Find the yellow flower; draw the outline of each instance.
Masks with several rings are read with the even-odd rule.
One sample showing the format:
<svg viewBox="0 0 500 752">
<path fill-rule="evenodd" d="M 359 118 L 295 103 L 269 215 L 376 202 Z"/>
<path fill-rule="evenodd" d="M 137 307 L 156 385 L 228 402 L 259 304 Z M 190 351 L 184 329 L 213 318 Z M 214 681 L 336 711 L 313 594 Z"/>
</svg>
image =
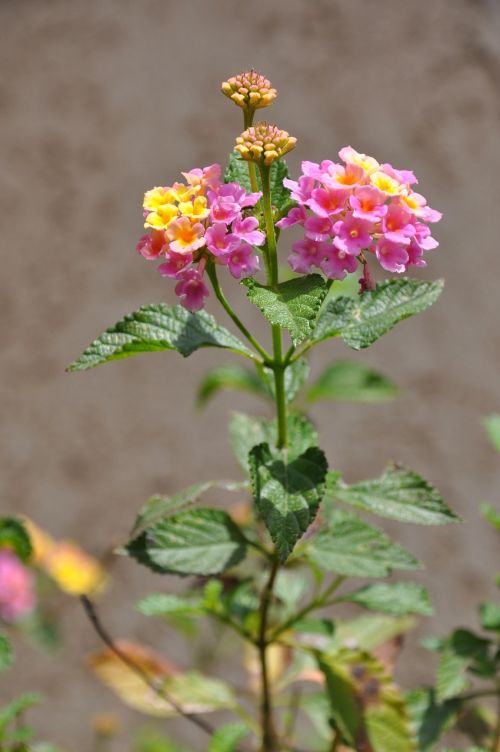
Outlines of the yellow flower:
<svg viewBox="0 0 500 752">
<path fill-rule="evenodd" d="M 84 553 L 75 543 L 63 541 L 55 544 L 46 561 L 46 567 L 48 574 L 52 577 L 62 590 L 72 595 L 88 595 L 102 590 L 106 582 L 106 575 L 100 564 L 95 559 Z"/>
<path fill-rule="evenodd" d="M 210 212 L 207 206 L 207 199 L 203 196 L 198 196 L 192 201 L 188 201 L 179 203 L 179 208 L 180 214 L 197 221 L 204 219 L 208 216 Z"/>
<path fill-rule="evenodd" d="M 146 217 L 144 227 L 147 228 L 151 227 L 152 229 L 162 230 L 166 229 L 170 224 L 178 215 L 178 208 L 176 204 L 167 204 L 157 207 L 156 211 L 149 213 Z"/>
<path fill-rule="evenodd" d="M 174 183 L 171 189 L 174 200 L 178 202 L 185 202 L 190 200 L 194 197 L 200 192 L 201 188 L 201 184 L 195 185 L 186 185 L 182 183 Z"/>
<path fill-rule="evenodd" d="M 145 193 L 143 205 L 144 209 L 149 212 L 153 212 L 165 205 L 172 204 L 175 200 L 175 193 L 170 187 L 155 187 Z"/>
<path fill-rule="evenodd" d="M 392 177 L 381 171 L 375 171 L 370 177 L 370 183 L 387 195 L 397 195 L 401 193 L 402 187 L 400 183 Z"/>
</svg>

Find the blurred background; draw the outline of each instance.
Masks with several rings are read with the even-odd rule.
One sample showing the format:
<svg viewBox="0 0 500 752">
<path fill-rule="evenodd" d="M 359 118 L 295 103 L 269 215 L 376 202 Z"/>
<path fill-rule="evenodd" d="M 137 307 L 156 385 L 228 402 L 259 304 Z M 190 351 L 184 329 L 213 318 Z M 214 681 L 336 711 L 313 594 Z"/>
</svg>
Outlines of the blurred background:
<svg viewBox="0 0 500 752">
<path fill-rule="evenodd" d="M 135 358 L 81 374 L 66 374 L 64 369 L 94 337 L 126 313 L 148 302 L 174 302 L 173 289 L 133 249 L 142 232 L 141 203 L 145 189 L 177 180 L 181 170 L 225 160 L 241 127 L 241 114 L 219 91 L 221 80 L 253 66 L 269 77 L 280 93 L 268 116 L 299 139 L 288 163 L 295 175 L 301 160 L 333 159 L 345 144 L 418 174 L 421 190 L 445 216 L 436 233 L 442 245 L 415 276 L 447 278 L 440 302 L 357 356 L 335 341 L 312 355 L 313 374 L 335 357 L 355 357 L 388 373 L 403 390 L 398 401 L 376 405 L 325 404 L 311 410 L 331 464 L 352 480 L 378 475 L 389 458 L 409 464 L 435 484 L 466 523 L 437 529 L 387 525 L 428 567 L 419 579 L 430 588 L 437 612 L 409 639 L 399 677 L 406 686 L 430 679 L 434 665 L 418 644 L 418 637 L 475 621 L 474 603 L 492 595 L 491 573 L 498 561 L 494 535 L 480 519 L 479 503 L 500 501 L 500 467 L 481 426 L 481 417 L 500 409 L 499 251 L 500 213 L 500 3 L 496 0 L 436 0 L 432 3 L 356 0 L 185 0 L 0 0 L 0 134 L 3 164 L 0 180 L 3 257 L 1 288 L 3 330 L 2 345 L 1 513 L 25 513 L 58 537 L 71 537 L 99 558 L 128 532 L 137 509 L 152 492 L 173 492 L 199 479 L 239 477 L 226 437 L 226 418 L 237 402 L 234 393 L 223 393 L 201 413 L 194 408 L 195 390 L 203 372 L 220 360 L 220 354 L 202 351 L 184 362 L 175 352 Z M 0 682 L 0 701 L 30 687 L 43 691 L 47 702 L 31 715 L 39 732 L 69 750 L 90 749 L 89 718 L 103 709 L 119 712 L 127 729 L 141 722 L 86 672 L 84 657 L 99 645 L 76 600 L 66 599 L 61 612 L 64 648 L 54 655 L 42 654 L 24 643 L 18 645 L 17 671 Z M 154 645 L 186 666 L 191 660 L 181 641 L 132 609 L 139 595 L 167 586 L 164 581 L 126 559 L 115 562 L 113 586 L 100 605 L 112 633 Z M 255 327 L 263 326 L 258 311 L 242 301 L 243 317 Z M 237 397 L 240 409 L 262 410 L 252 397 Z M 244 297 L 234 282 L 231 299 Z"/>
</svg>

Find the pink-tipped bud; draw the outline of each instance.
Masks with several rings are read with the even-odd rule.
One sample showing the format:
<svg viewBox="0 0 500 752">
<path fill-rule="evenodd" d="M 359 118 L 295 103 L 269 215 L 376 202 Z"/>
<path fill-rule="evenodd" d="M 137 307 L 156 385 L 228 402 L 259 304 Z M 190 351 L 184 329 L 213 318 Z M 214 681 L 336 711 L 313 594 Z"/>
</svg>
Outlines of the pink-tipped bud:
<svg viewBox="0 0 500 752">
<path fill-rule="evenodd" d="M 277 98 L 277 90 L 272 87 L 271 82 L 258 72 L 253 69 L 233 77 L 222 83 L 221 88 L 222 92 L 238 106 L 247 110 L 253 110 L 269 106 Z"/>
<path fill-rule="evenodd" d="M 240 156 L 247 161 L 251 161 L 268 166 L 285 155 L 295 147 L 297 140 L 295 137 L 290 136 L 288 132 L 281 130 L 276 125 L 271 125 L 265 122 L 259 122 L 249 128 L 236 138 L 235 150 L 239 152 Z"/>
</svg>

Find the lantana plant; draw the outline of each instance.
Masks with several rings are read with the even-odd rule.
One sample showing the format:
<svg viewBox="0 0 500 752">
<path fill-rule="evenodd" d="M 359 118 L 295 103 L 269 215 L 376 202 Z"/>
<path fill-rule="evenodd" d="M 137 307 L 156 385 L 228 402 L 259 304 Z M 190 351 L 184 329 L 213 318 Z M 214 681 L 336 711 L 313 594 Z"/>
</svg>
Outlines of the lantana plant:
<svg viewBox="0 0 500 752">
<path fill-rule="evenodd" d="M 413 581 L 383 581 L 396 570 L 418 570 L 419 561 L 363 515 L 428 526 L 457 521 L 437 490 L 416 472 L 399 464 L 390 464 L 378 478 L 346 483 L 338 467 L 329 467 L 328 452 L 318 446 L 317 430 L 305 413 L 308 399 L 382 399 L 394 396 L 396 386 L 388 379 L 357 362 L 337 361 L 308 388 L 307 353 L 321 345 L 365 349 L 403 320 L 424 310 L 438 299 L 443 282 L 408 278 L 403 274 L 426 265 L 428 254 L 438 245 L 429 228 L 442 217 L 416 189 L 416 175 L 345 146 L 336 159 L 331 146 L 320 163 L 303 161 L 299 178 L 291 179 L 284 156 L 297 146 L 297 139 L 277 125 L 256 119 L 256 112 L 272 104 L 278 93 L 268 80 L 253 70 L 224 81 L 222 91 L 243 113 L 243 132 L 237 136 L 225 170 L 217 163 L 184 172 L 182 181 L 148 189 L 143 204 L 144 233 L 136 250 L 172 283 L 180 304 L 149 304 L 124 317 L 92 343 L 68 370 L 79 371 L 142 353 L 175 351 L 188 358 L 201 348 L 220 348 L 241 361 L 219 366 L 205 378 L 199 393 L 201 402 L 224 386 L 247 389 L 273 402 L 275 417 L 271 420 L 235 412 L 228 431 L 244 477 L 231 482 L 195 479 L 193 485 L 171 496 L 157 495 L 145 501 L 120 552 L 156 573 L 181 576 L 180 587 L 172 593 L 170 578 L 161 592 L 148 595 L 137 605 L 140 612 L 183 627 L 208 619 L 240 641 L 246 680 L 231 687 L 220 668 L 217 676 L 208 676 L 196 665 L 181 669 L 167 652 L 162 658 L 145 647 L 110 636 L 91 598 L 82 598 L 88 617 L 106 646 L 90 660 L 96 674 L 134 708 L 158 717 L 181 716 L 198 726 L 211 752 L 364 750 L 374 752 L 411 752 L 417 749 L 417 733 L 403 695 L 393 679 L 389 649 L 412 624 L 413 615 L 428 615 L 432 609 L 426 589 Z M 269 326 L 269 340 L 264 342 L 244 323 L 245 306 L 257 306 Z M 237 494 L 237 502 L 228 509 L 207 506 L 199 500 L 211 487 Z M 334 606 L 345 603 L 377 613 L 346 621 L 337 616 Z M 231 331 L 203 308 L 212 295 L 232 324 Z M 240 285 L 241 305 L 235 310 L 222 290 L 225 285 Z M 215 723 L 206 715 L 223 709 L 235 716 L 231 722 Z M 394 276 L 375 285 L 373 270 L 378 267 Z M 291 225 L 302 237 L 291 243 Z"/>
</svg>

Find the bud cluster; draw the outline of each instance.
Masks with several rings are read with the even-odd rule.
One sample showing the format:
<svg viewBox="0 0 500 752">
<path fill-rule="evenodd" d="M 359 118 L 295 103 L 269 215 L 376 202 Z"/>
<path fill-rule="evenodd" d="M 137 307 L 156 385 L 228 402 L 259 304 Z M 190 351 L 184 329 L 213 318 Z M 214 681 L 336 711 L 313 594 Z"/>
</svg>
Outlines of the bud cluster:
<svg viewBox="0 0 500 752">
<path fill-rule="evenodd" d="M 267 166 L 279 159 L 294 148 L 297 142 L 295 137 L 290 136 L 288 132 L 280 129 L 276 126 L 265 122 L 259 122 L 244 131 L 241 135 L 236 138 L 236 143 L 235 150 L 238 151 L 242 159 Z"/>
<path fill-rule="evenodd" d="M 253 69 L 251 71 L 245 72 L 233 77 L 222 83 L 221 91 L 238 106 L 247 110 L 253 110 L 265 107 L 271 104 L 277 98 L 277 91 L 272 86 L 270 81 Z"/>
</svg>

